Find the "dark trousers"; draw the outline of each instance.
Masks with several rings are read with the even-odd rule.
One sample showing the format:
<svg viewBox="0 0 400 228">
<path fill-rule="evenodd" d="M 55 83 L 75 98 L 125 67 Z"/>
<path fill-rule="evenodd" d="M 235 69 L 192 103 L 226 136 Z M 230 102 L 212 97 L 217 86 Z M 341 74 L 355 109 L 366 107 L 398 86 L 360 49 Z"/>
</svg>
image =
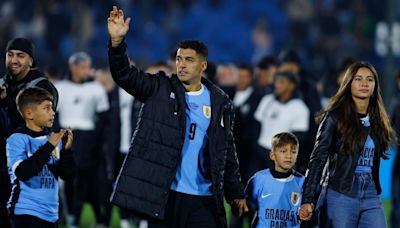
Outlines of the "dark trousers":
<svg viewBox="0 0 400 228">
<path fill-rule="evenodd" d="M 151 228 L 185 228 L 183 227 L 200 228 L 200 227 L 207 228 L 220 227 L 218 221 L 218 217 L 216 209 L 215 201 L 213 200 L 213 196 L 197 196 L 171 191 L 168 200 L 165 211 L 165 220 L 160 220 L 152 219 L 148 221 L 148 227 Z"/>
<path fill-rule="evenodd" d="M 97 193 L 96 188 L 97 188 L 96 175 L 96 168 L 91 168 L 87 169 L 79 169 L 77 172 L 77 176 L 74 180 L 70 181 L 66 181 L 65 184 L 66 195 L 69 212 L 71 214 L 74 216 L 74 225 L 79 225 L 81 216 L 81 212 L 83 207 L 84 202 L 91 202 L 95 211 L 97 206 L 98 208 L 97 201 Z"/>
<path fill-rule="evenodd" d="M 7 203 L 9 199 L 10 195 L 11 188 L 10 185 L 10 179 L 6 169 L 2 169 L 4 170 L 0 170 L 0 227 L 3 228 L 9 228 L 10 226 L 9 220 L 8 218 Z"/>
<path fill-rule="evenodd" d="M 56 228 L 58 227 L 58 223 L 56 222 L 54 223 L 43 220 L 34 216 L 28 215 L 13 215 L 10 220 L 11 222 L 11 227 L 14 228 Z"/>
</svg>

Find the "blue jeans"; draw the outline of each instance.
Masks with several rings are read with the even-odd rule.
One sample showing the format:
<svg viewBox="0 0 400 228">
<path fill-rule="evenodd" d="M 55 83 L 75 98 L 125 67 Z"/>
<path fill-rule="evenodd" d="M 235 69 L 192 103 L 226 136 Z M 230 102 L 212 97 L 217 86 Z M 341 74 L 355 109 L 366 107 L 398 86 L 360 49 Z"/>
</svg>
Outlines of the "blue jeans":
<svg viewBox="0 0 400 228">
<path fill-rule="evenodd" d="M 375 185 L 371 174 L 355 174 L 355 178 L 352 191 L 350 194 L 344 194 L 328 188 L 326 192 L 326 208 L 327 212 L 326 217 L 327 226 L 337 228 L 371 228 L 369 227 L 378 228 L 383 228 L 387 227 L 386 220 L 380 197 L 377 193 Z"/>
</svg>

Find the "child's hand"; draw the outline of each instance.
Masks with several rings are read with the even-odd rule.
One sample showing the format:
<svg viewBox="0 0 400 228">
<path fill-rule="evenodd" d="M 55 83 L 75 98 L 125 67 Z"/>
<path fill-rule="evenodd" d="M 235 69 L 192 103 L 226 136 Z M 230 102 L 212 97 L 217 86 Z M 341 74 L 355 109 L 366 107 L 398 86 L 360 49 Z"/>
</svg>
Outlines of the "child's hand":
<svg viewBox="0 0 400 228">
<path fill-rule="evenodd" d="M 62 140 L 63 148 L 68 150 L 69 149 L 72 147 L 73 138 L 73 134 L 71 128 L 69 128 L 64 131 L 66 131 L 63 137 L 62 136 Z"/>
<path fill-rule="evenodd" d="M 57 133 L 52 132 L 48 139 L 48 142 L 52 144 L 53 146 L 57 146 L 57 145 L 60 141 L 63 136 L 64 136 L 65 132 L 65 131 L 66 130 L 62 129 Z"/>
<path fill-rule="evenodd" d="M 313 213 L 314 207 L 315 206 L 311 203 L 307 203 L 302 205 L 299 212 L 300 220 L 305 221 L 309 221 L 311 218 Z"/>
</svg>

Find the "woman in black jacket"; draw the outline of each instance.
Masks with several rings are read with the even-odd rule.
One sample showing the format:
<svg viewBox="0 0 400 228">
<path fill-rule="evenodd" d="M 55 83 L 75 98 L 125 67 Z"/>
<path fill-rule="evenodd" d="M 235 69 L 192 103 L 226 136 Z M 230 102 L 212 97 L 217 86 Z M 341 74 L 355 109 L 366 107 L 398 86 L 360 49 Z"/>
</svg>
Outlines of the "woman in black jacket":
<svg viewBox="0 0 400 228">
<path fill-rule="evenodd" d="M 386 220 L 379 196 L 381 192 L 381 187 L 379 181 L 379 174 L 380 158 L 388 158 L 386 153 L 394 136 L 392 128 L 382 100 L 377 72 L 371 64 L 364 62 L 356 62 L 347 69 L 344 79 L 338 91 L 331 99 L 326 110 L 317 115 L 319 127 L 313 151 L 310 160 L 308 174 L 303 189 L 302 206 L 300 212 L 300 218 L 305 221 L 310 219 L 314 209 L 314 204 L 320 184 L 323 186 L 319 204 L 326 204 L 326 224 L 319 224 L 324 227 L 386 227 Z"/>
</svg>

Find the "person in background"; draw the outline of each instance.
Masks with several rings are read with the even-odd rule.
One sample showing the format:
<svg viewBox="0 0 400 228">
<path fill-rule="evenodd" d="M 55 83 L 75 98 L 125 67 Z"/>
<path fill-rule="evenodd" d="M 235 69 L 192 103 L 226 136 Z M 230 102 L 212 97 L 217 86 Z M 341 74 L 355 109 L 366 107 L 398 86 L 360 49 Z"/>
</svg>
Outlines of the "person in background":
<svg viewBox="0 0 400 228">
<path fill-rule="evenodd" d="M 266 151 L 269 151 L 273 148 L 271 142 L 274 135 L 280 132 L 289 132 L 293 133 L 298 137 L 301 146 L 304 145 L 305 137 L 309 128 L 309 119 L 310 111 L 298 94 L 297 88 L 299 81 L 298 76 L 288 72 L 278 72 L 275 76 L 274 89 L 274 93 L 265 95 L 261 100 L 254 114 L 254 118 L 260 123 L 261 127 L 257 142 L 257 148 L 251 158 L 250 158 L 249 171 L 251 175 L 262 169 L 269 168 L 273 168 L 274 163 L 268 156 L 264 156 Z M 304 151 L 300 150 L 300 154 Z"/>
<path fill-rule="evenodd" d="M 277 70 L 277 64 L 276 59 L 272 56 L 263 56 L 265 57 L 261 58 L 256 67 L 255 71 L 256 79 L 256 83 L 259 88 L 266 94 L 268 94 L 273 93 L 274 89 L 274 75 L 276 74 Z"/>
<path fill-rule="evenodd" d="M 316 84 L 312 79 L 308 72 L 302 67 L 301 62 L 301 58 L 295 50 L 291 49 L 285 49 L 279 54 L 278 59 L 279 65 L 278 72 L 290 72 L 293 74 L 298 76 L 299 80 L 297 86 L 300 98 L 303 100 L 309 110 L 309 114 L 308 129 L 304 139 L 300 139 L 301 149 L 298 160 L 296 166 L 296 170 L 303 174 L 305 174 L 313 146 L 314 145 L 315 135 L 317 131 L 317 127 L 314 119 L 314 115 L 322 109 L 321 103 L 321 99 L 317 89 Z"/>
<path fill-rule="evenodd" d="M 233 130 L 240 167 L 239 166 L 243 185 L 245 186 L 248 180 L 254 173 L 249 174 L 249 160 L 254 151 L 256 146 L 256 142 L 260 127 L 258 123 L 254 118 L 253 112 L 254 113 L 263 95 L 263 94 L 254 84 L 253 70 L 249 65 L 243 64 L 238 65 L 238 75 L 235 94 L 233 98 L 233 102 L 235 109 L 235 126 Z M 238 218 L 234 216 L 231 216 L 231 221 L 229 226 L 232 228 L 236 227 L 241 228 L 244 220 L 243 217 Z"/>
<path fill-rule="evenodd" d="M 65 182 L 65 192 L 68 212 L 67 223 L 72 226 L 78 226 L 80 222 L 80 218 L 82 207 L 84 202 L 91 202 L 99 223 L 103 223 L 107 220 L 100 211 L 99 198 L 102 189 L 97 187 L 98 183 L 96 176 L 98 172 L 100 161 L 104 159 L 104 155 L 101 151 L 103 139 L 102 139 L 104 128 L 108 121 L 109 116 L 108 112 L 109 108 L 109 104 L 106 91 L 99 82 L 93 80 L 92 76 L 91 59 L 87 53 L 83 52 L 77 52 L 70 56 L 69 63 L 70 74 L 68 79 L 62 80 L 55 83 L 60 95 L 58 110 L 60 125 L 62 128 L 69 127 L 73 129 L 75 139 L 73 145 L 74 151 L 74 155 L 77 165 L 77 175 L 74 180 Z"/>
</svg>

